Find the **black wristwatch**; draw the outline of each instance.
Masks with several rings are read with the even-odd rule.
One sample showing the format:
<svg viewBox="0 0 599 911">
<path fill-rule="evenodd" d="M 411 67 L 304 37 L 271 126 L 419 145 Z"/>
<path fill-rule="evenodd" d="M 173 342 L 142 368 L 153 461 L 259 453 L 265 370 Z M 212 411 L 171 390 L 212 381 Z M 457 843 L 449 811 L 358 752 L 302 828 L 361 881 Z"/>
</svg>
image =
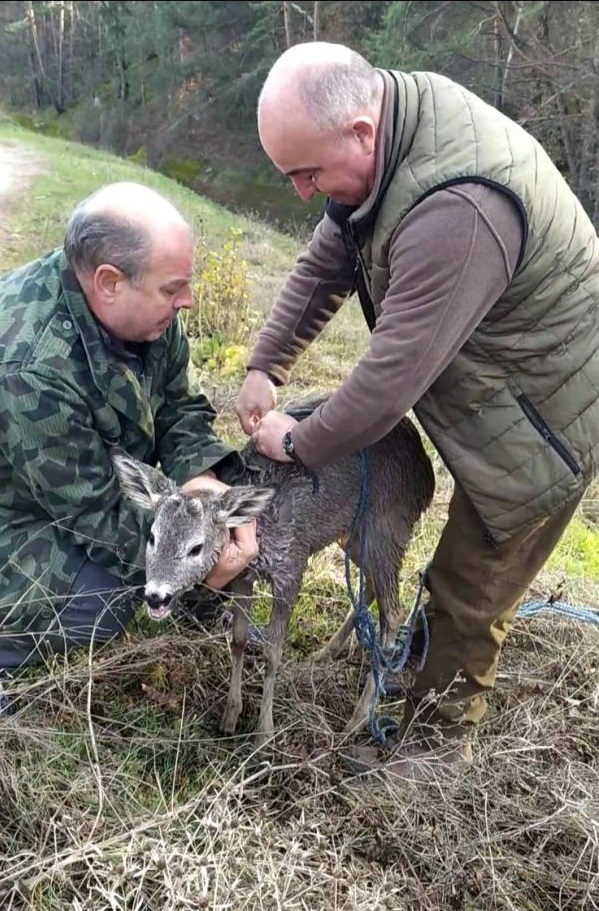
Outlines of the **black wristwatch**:
<svg viewBox="0 0 599 911">
<path fill-rule="evenodd" d="M 282 440 L 282 448 L 284 453 L 292 459 L 299 464 L 301 464 L 296 453 L 294 444 L 291 435 L 291 431 L 289 430 L 283 435 Z"/>
</svg>

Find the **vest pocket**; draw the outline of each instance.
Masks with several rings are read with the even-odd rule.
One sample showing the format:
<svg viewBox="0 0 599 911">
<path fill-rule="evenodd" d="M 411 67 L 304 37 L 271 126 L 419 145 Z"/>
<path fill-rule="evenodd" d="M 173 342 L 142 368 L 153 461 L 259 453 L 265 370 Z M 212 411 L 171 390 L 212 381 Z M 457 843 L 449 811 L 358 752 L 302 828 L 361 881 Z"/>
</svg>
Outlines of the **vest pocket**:
<svg viewBox="0 0 599 911">
<path fill-rule="evenodd" d="M 534 405 L 526 395 L 522 394 L 517 397 L 517 401 L 525 416 L 546 441 L 561 458 L 572 472 L 573 474 L 578 475 L 582 473 L 581 468 L 572 454 L 555 434 L 539 413 Z"/>
</svg>

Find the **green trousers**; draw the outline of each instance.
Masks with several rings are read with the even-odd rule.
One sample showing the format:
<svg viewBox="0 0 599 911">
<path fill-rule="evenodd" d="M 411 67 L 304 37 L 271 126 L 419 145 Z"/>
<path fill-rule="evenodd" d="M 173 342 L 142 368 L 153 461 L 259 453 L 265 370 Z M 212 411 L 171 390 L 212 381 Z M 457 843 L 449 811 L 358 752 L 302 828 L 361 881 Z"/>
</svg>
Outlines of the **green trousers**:
<svg viewBox="0 0 599 911">
<path fill-rule="evenodd" d="M 430 600 L 427 612 L 430 617 L 430 643 L 423 668 L 416 676 L 412 692 L 406 703 L 403 729 L 433 746 L 443 737 L 466 736 L 487 709 L 485 695 L 493 688 L 501 649 L 525 592 L 554 549 L 576 510 L 582 497 L 570 502 L 552 515 L 532 525 L 495 547 L 485 541 L 480 520 L 462 490 L 456 485 L 449 507 L 448 519 L 427 573 Z"/>
</svg>

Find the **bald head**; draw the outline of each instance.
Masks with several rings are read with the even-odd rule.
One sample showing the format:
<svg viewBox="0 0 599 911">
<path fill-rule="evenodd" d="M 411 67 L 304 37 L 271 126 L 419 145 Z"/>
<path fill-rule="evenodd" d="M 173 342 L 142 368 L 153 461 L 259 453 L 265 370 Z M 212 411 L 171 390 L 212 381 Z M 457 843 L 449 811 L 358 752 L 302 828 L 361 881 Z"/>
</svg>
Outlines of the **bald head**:
<svg viewBox="0 0 599 911">
<path fill-rule="evenodd" d="M 101 263 L 110 263 L 117 268 L 132 282 L 137 281 L 149 263 L 155 245 L 175 232 L 190 231 L 186 221 L 174 206 L 157 192 L 143 185 L 131 182 L 119 182 L 102 187 L 84 200 L 75 208 L 68 222 L 65 237 L 65 252 L 70 265 L 78 273 L 92 273 Z"/>
<path fill-rule="evenodd" d="M 309 42 L 291 47 L 279 57 L 271 69 L 262 89 L 258 105 L 259 128 L 264 125 L 274 116 L 297 119 L 303 117 L 322 131 L 339 131 L 355 117 L 366 115 L 377 120 L 382 96 L 382 82 L 374 67 L 359 54 L 342 45 L 323 42 Z"/>
</svg>

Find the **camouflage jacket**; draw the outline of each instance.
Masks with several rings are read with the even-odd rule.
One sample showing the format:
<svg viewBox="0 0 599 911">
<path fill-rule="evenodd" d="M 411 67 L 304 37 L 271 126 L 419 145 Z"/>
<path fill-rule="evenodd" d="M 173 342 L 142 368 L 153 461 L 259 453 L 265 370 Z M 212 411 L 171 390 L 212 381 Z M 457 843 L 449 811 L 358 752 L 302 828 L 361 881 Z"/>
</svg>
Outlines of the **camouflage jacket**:
<svg viewBox="0 0 599 911">
<path fill-rule="evenodd" d="M 218 440 L 210 427 L 216 415 L 205 396 L 191 394 L 188 385 L 189 344 L 177 319 L 159 340 L 140 347 L 138 356 L 116 348 L 94 318 L 60 249 L 0 278 L 0 626 L 3 634 L 46 627 L 43 618 L 52 619 L 54 596 L 65 595 L 85 558 L 108 568 L 126 583 L 139 583 L 149 519 L 122 497 L 109 458 L 109 446 L 117 443 L 134 457 L 154 465 L 159 462 L 164 472 L 179 483 L 218 464 L 234 464 L 239 456 Z"/>
</svg>

